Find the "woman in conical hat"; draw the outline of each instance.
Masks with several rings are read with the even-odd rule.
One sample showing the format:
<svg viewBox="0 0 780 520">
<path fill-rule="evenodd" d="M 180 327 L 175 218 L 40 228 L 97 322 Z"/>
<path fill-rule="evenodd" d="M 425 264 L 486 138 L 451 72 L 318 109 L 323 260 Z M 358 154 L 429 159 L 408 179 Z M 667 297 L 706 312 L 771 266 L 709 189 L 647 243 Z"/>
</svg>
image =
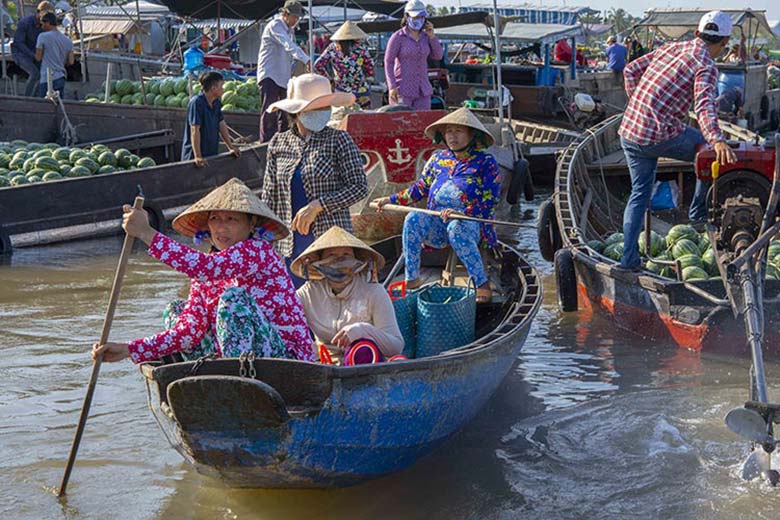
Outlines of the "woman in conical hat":
<svg viewBox="0 0 780 520">
<path fill-rule="evenodd" d="M 293 234 L 278 241 L 276 247 L 288 264 L 317 238 L 335 224 L 352 232 L 349 208 L 368 195 L 368 187 L 359 149 L 347 132 L 326 126 L 333 106 L 346 106 L 354 103 L 354 94 L 348 93 L 332 92 L 329 79 L 316 74 L 303 74 L 293 79 L 288 89 L 288 98 L 272 104 L 269 110 L 280 110 L 286 112 L 290 121 L 290 129 L 274 136 L 268 144 L 266 155 L 266 165 L 261 196 L 275 214 L 291 227 Z M 293 281 L 299 286 L 305 281 L 295 277 Z"/>
<path fill-rule="evenodd" d="M 333 226 L 292 262 L 291 269 L 298 276 L 308 280 L 297 292 L 305 311 L 308 322 L 318 344 L 327 346 L 333 359 L 341 359 L 350 347 L 367 340 L 376 345 L 383 358 L 388 359 L 402 352 L 404 341 L 396 320 L 392 302 L 381 284 L 371 282 L 384 264 L 384 258 L 375 250 L 353 235 L 337 226 Z"/>
<path fill-rule="evenodd" d="M 354 21 L 346 21 L 330 38 L 331 42 L 320 56 L 314 63 L 313 72 L 325 76 L 331 77 L 337 90 L 344 92 L 350 92 L 355 95 L 357 104 L 366 110 L 371 107 L 371 102 L 369 86 L 369 78 L 374 77 L 374 63 L 369 50 L 362 43 L 367 37 L 366 33 L 361 30 Z"/>
<path fill-rule="evenodd" d="M 489 301 L 491 293 L 487 276 L 480 252 L 480 247 L 492 247 L 497 243 L 493 225 L 461 220 L 449 220 L 449 216 L 455 212 L 486 219 L 494 219 L 496 206 L 500 199 L 500 179 L 496 160 L 484 149 L 493 145 L 494 137 L 468 108 L 460 108 L 425 128 L 425 134 L 437 143 L 445 142 L 446 148 L 433 154 L 423 170 L 420 180 L 401 192 L 375 201 L 380 209 L 386 203 L 410 205 L 427 197 L 428 209 L 441 211 L 441 218 L 416 212 L 407 214 L 403 228 L 403 243 L 407 284 L 407 288 L 416 288 L 422 283 L 419 278 L 420 254 L 423 245 L 439 248 L 451 246 L 478 286 L 477 302 Z"/>
<path fill-rule="evenodd" d="M 313 361 L 314 354 L 304 313 L 284 264 L 270 243 L 290 234 L 283 222 L 240 180 L 233 178 L 198 201 L 173 221 L 173 229 L 186 236 L 193 237 L 196 241 L 207 240 L 212 244 L 211 253 L 204 253 L 176 242 L 151 228 L 145 211 L 124 206 L 123 227 L 128 234 L 143 241 L 149 246 L 148 254 L 191 278 L 188 302 L 168 308 L 168 330 L 150 337 L 133 340 L 129 343 L 109 343 L 93 346 L 93 357 L 102 351 L 105 361 L 118 361 L 129 356 L 136 364 L 180 352 L 186 360 L 209 354 L 233 358 L 250 351 L 261 357 L 278 357 Z"/>
</svg>

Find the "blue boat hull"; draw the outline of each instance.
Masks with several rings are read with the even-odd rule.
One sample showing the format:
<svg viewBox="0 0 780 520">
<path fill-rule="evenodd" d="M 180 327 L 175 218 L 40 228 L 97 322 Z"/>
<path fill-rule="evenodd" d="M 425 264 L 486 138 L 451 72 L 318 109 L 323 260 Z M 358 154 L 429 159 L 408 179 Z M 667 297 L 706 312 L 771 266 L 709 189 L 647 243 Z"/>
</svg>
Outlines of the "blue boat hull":
<svg viewBox="0 0 780 520">
<path fill-rule="evenodd" d="M 257 379 L 268 382 L 271 393 L 284 402 L 299 401 L 300 406 L 289 406 L 289 416 L 277 421 L 269 419 L 264 427 L 241 420 L 247 413 L 240 399 L 220 398 L 210 391 L 199 397 L 189 394 L 190 399 L 200 401 L 195 424 L 189 425 L 185 410 L 177 411 L 175 402 L 161 395 L 178 376 L 187 376 L 191 363 L 159 367 L 145 366 L 143 370 L 151 393 L 150 407 L 171 443 L 198 471 L 236 487 L 279 488 L 326 488 L 347 486 L 406 468 L 431 451 L 475 416 L 492 395 L 513 365 L 526 339 L 531 321 L 541 302 L 541 287 L 533 270 L 525 265 L 526 281 L 532 279 L 501 325 L 469 346 L 426 359 L 357 367 L 337 367 L 284 360 L 262 359 L 257 361 Z M 238 375 L 237 360 L 216 360 L 202 365 L 212 374 Z M 317 391 L 319 397 L 298 397 L 299 388 L 283 389 L 295 377 Z M 252 397 L 247 395 L 244 399 L 257 400 L 264 396 Z"/>
</svg>

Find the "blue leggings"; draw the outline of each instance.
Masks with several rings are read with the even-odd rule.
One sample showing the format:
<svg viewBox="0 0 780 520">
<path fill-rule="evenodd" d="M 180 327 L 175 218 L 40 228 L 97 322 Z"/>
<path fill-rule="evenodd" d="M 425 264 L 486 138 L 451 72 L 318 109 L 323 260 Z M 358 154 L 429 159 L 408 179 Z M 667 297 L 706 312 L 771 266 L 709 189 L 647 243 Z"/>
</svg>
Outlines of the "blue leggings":
<svg viewBox="0 0 780 520">
<path fill-rule="evenodd" d="M 451 246 L 474 280 L 477 287 L 482 285 L 488 280 L 479 249 L 480 231 L 479 224 L 475 222 L 456 220 L 445 223 L 440 217 L 421 213 L 411 213 L 406 216 L 403 228 L 403 245 L 405 258 L 406 280 L 416 280 L 420 275 L 420 258 L 423 245 L 438 248 Z"/>
</svg>

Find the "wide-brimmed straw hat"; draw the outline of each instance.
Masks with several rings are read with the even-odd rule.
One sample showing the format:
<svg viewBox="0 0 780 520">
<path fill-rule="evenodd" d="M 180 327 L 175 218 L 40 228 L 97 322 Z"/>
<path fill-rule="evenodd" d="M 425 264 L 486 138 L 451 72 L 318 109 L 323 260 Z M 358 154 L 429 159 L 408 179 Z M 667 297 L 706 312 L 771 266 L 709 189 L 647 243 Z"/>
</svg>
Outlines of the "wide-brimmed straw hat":
<svg viewBox="0 0 780 520">
<path fill-rule="evenodd" d="M 443 135 L 444 129 L 447 125 L 459 125 L 468 127 L 482 133 L 487 147 L 493 146 L 495 139 L 478 118 L 467 108 L 463 107 L 445 116 L 428 126 L 425 130 L 425 135 L 435 141 L 438 133 Z"/>
<path fill-rule="evenodd" d="M 363 40 L 367 38 L 367 34 L 353 21 L 346 21 L 340 27 L 330 38 L 330 41 L 359 40 Z"/>
<path fill-rule="evenodd" d="M 172 225 L 181 234 L 192 237 L 196 232 L 208 230 L 208 220 L 210 212 L 217 211 L 232 211 L 245 213 L 260 217 L 258 224 L 274 234 L 271 240 L 278 240 L 290 235 L 287 227 L 264 202 L 259 199 L 243 182 L 236 178 L 232 178 L 221 186 L 213 190 L 174 219 Z"/>
<path fill-rule="evenodd" d="M 385 261 L 383 256 L 364 242 L 342 228 L 338 226 L 333 226 L 316 240 L 291 263 L 290 269 L 297 277 L 306 278 L 305 267 L 308 263 L 319 260 L 321 253 L 329 248 L 349 247 L 354 249 L 356 258 L 367 262 L 373 261 L 373 269 L 378 272 L 384 265 Z M 324 277 L 313 270 L 308 270 L 308 278 L 312 280 L 318 280 Z"/>
<path fill-rule="evenodd" d="M 272 112 L 279 110 L 294 114 L 306 111 L 317 110 L 332 106 L 348 106 L 354 104 L 356 98 L 352 93 L 332 92 L 330 80 L 323 76 L 311 73 L 306 73 L 291 79 L 288 85 L 287 98 L 276 102 L 270 105 L 266 112 Z"/>
</svg>

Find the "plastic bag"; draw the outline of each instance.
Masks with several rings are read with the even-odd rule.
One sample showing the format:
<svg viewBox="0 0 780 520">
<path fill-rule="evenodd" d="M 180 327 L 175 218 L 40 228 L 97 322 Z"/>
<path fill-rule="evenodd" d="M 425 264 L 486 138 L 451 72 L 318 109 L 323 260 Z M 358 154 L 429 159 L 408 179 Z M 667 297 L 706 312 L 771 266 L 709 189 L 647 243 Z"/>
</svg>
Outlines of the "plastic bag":
<svg viewBox="0 0 780 520">
<path fill-rule="evenodd" d="M 679 192 L 676 181 L 656 181 L 655 183 L 651 201 L 651 209 L 655 211 L 671 209 L 677 208 L 678 193 Z"/>
</svg>

